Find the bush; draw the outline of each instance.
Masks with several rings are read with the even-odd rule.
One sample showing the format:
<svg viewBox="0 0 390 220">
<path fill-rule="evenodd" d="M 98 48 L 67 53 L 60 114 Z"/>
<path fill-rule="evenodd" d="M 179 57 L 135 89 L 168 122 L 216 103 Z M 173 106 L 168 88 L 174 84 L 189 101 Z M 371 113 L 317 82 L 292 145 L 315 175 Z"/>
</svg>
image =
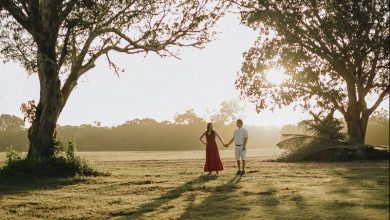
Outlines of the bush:
<svg viewBox="0 0 390 220">
<path fill-rule="evenodd" d="M 318 114 L 312 114 L 313 118 L 314 119 L 301 121 L 299 125 L 304 130 L 306 134 L 283 134 L 283 136 L 288 138 L 276 144 L 278 147 L 287 151 L 279 158 L 279 161 L 290 161 L 313 160 L 347 160 L 351 157 L 351 152 L 343 147 L 347 147 L 345 142 L 346 136 L 342 131 L 343 130 L 342 121 L 334 118 L 332 112 L 325 116 L 322 116 L 322 112 Z M 338 146 L 344 146 L 339 148 Z"/>
<path fill-rule="evenodd" d="M 389 158 L 389 152 L 388 148 L 379 149 L 369 145 L 354 145 L 346 142 L 346 134 L 343 133 L 342 121 L 334 118 L 333 116 L 333 112 L 331 112 L 323 117 L 322 113 L 316 114 L 312 114 L 314 119 L 301 121 L 299 125 L 305 132 L 305 134 L 284 134 L 284 136 L 288 138 L 276 144 L 278 147 L 285 150 L 281 157 L 277 160 L 290 162 L 301 161 L 343 161 L 359 159 L 388 160 Z"/>
<path fill-rule="evenodd" d="M 55 152 L 54 156 L 50 158 L 34 157 L 21 158 L 21 153 L 15 150 L 11 147 L 7 148 L 7 159 L 6 164 L 0 171 L 0 175 L 18 178 L 30 178 L 53 177 L 71 177 L 79 175 L 82 176 L 95 176 L 99 174 L 86 160 L 76 156 L 76 146 L 73 141 L 69 141 L 67 150 L 65 151 L 63 143 L 57 139 L 55 142 Z"/>
<path fill-rule="evenodd" d="M 12 144 L 11 146 L 6 148 L 6 153 L 7 163 L 12 161 L 21 160 L 21 152 L 13 148 Z"/>
</svg>

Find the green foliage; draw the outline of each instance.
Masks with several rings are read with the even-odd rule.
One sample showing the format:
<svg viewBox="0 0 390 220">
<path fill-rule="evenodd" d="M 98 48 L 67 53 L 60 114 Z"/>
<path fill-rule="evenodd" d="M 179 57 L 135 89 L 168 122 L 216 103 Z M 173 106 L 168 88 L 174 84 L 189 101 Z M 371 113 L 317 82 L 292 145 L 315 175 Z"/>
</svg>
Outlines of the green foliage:
<svg viewBox="0 0 390 220">
<path fill-rule="evenodd" d="M 142 53 L 146 55 L 152 52 L 162 57 L 168 56 L 179 57 L 179 48 L 184 47 L 202 48 L 213 39 L 215 31 L 210 30 L 223 15 L 228 5 L 226 1 L 201 0 L 158 1 L 150 0 L 143 1 L 125 0 L 114 1 L 98 0 L 74 1 L 0 1 L 0 59 L 5 62 L 20 62 L 27 72 L 31 74 L 38 72 L 41 86 L 40 103 L 22 106 L 22 110 L 33 123 L 29 135 L 31 151 L 44 156 L 51 155 L 53 145 L 50 139 L 53 135 L 53 129 L 47 129 L 55 127 L 58 117 L 62 110 L 81 76 L 95 67 L 97 60 L 103 56 L 107 58 L 109 68 L 119 75 L 123 71 L 110 57 L 113 53 L 134 54 Z"/>
<path fill-rule="evenodd" d="M 220 109 L 215 113 L 210 116 L 212 122 L 218 124 L 222 124 L 222 123 L 226 124 L 235 123 L 235 121 L 241 117 L 244 110 L 243 106 L 241 106 L 238 100 L 234 99 L 231 100 L 222 102 L 220 105 Z"/>
<path fill-rule="evenodd" d="M 19 160 L 21 159 L 21 152 L 13 148 L 12 144 L 10 147 L 7 147 L 6 152 L 7 163 Z"/>
<path fill-rule="evenodd" d="M 343 115 L 347 125 L 350 142 L 363 144 L 366 131 L 367 120 L 383 101 L 389 97 L 389 57 L 390 53 L 389 34 L 389 0 L 379 1 L 366 0 L 356 1 L 324 1 L 302 0 L 279 0 L 275 1 L 263 0 L 253 1 L 239 0 L 238 3 L 241 7 L 241 20 L 243 24 L 259 32 L 260 36 L 256 41 L 253 47 L 244 53 L 244 60 L 236 84 L 242 95 L 255 104 L 257 111 L 279 108 L 290 105 L 298 106 L 305 110 L 322 110 L 335 109 Z M 268 71 L 271 67 L 283 69 L 289 77 L 279 86 L 272 85 L 267 79 Z M 373 104 L 367 103 L 368 97 L 373 98 Z"/>
<path fill-rule="evenodd" d="M 343 128 L 342 123 L 342 121 L 333 117 L 333 112 L 323 117 L 321 117 L 321 113 L 319 114 L 313 114 L 311 115 L 315 118 L 311 120 L 305 120 L 301 122 L 300 122 L 299 126 L 303 128 L 307 133 L 311 133 L 314 138 L 318 139 L 329 140 L 340 141 L 345 139 L 346 138 L 345 134 L 342 133 Z"/>
<path fill-rule="evenodd" d="M 76 144 L 72 141 L 68 141 L 68 147 L 66 151 L 66 157 L 69 159 L 74 159 L 78 158 L 76 156 L 77 149 L 76 151 Z"/>
<path fill-rule="evenodd" d="M 370 0 L 354 1 L 335 1 L 287 0 L 269 1 L 265 0 L 253 1 L 239 0 L 238 3 L 243 5 L 241 16 L 241 20 L 243 24 L 256 30 L 261 34 L 253 47 L 244 53 L 244 61 L 236 84 L 243 94 L 254 102 L 258 110 L 280 107 L 291 104 L 300 104 L 306 109 L 319 108 L 324 109 L 335 108 L 348 112 L 348 94 L 347 87 L 358 88 L 358 94 L 364 97 L 369 94 L 379 94 L 383 93 L 383 97 L 379 97 L 379 102 L 389 95 L 389 58 L 389 1 L 374 1 Z M 279 87 L 272 86 L 266 79 L 267 70 L 273 67 L 282 67 L 290 77 Z M 349 81 L 347 86 L 346 78 L 354 79 Z"/>
<path fill-rule="evenodd" d="M 203 119 L 196 115 L 196 114 L 194 111 L 194 109 L 190 109 L 183 113 L 179 114 L 177 113 L 174 117 L 174 122 L 177 124 L 183 125 L 187 124 L 200 123 L 206 123 Z"/>
<path fill-rule="evenodd" d="M 76 155 L 77 151 L 77 147 L 76 143 L 72 140 L 68 141 L 68 144 L 66 148 L 65 146 L 62 139 L 55 139 L 54 142 L 54 153 L 55 157 L 61 157 L 65 158 L 69 160 L 72 160 L 78 157 Z"/>
<path fill-rule="evenodd" d="M 20 178 L 30 178 L 53 177 L 73 177 L 77 175 L 84 176 L 98 175 L 99 174 L 86 160 L 76 156 L 76 145 L 71 141 L 68 142 L 68 146 L 66 151 L 64 150 L 64 146 L 62 142 L 58 140 L 55 140 L 56 145 L 55 152 L 55 156 L 51 158 L 33 157 L 21 158 L 21 152 L 14 150 L 12 147 L 8 148 L 6 165 L 0 169 L 0 175 L 9 177 Z"/>
<path fill-rule="evenodd" d="M 277 146 L 282 149 L 286 150 L 283 155 L 279 158 L 282 161 L 298 161 L 304 159 L 308 159 L 314 153 L 329 149 L 335 146 L 343 144 L 347 136 L 341 131 L 343 130 L 342 121 L 333 117 L 333 111 L 325 116 L 321 116 L 321 113 L 317 114 L 312 114 L 314 118 L 310 120 L 305 120 L 299 123 L 299 125 L 305 132 L 305 134 L 283 134 L 283 136 L 288 138 L 278 143 Z M 331 160 L 335 159 L 336 160 L 342 158 L 326 158 Z"/>
<path fill-rule="evenodd" d="M 57 157 L 63 157 L 64 155 L 65 150 L 63 142 L 61 139 L 56 138 L 55 140 L 54 138 L 54 156 Z"/>
<path fill-rule="evenodd" d="M 66 140 L 76 140 L 78 151 L 105 151 L 109 150 L 113 151 L 150 150 L 196 150 L 203 149 L 198 140 L 199 136 L 205 129 L 206 124 L 205 119 L 199 120 L 190 120 L 191 122 L 187 124 L 179 124 L 175 122 L 166 121 L 158 122 L 152 119 L 135 119 L 114 127 L 108 127 L 96 125 L 64 126 L 57 126 L 57 130 L 60 137 Z M 280 134 L 306 134 L 296 125 L 286 125 L 281 128 L 265 126 L 251 126 L 245 125 L 251 135 L 248 146 L 263 147 L 275 146 L 280 140 Z M 389 121 L 388 116 L 384 113 L 375 112 L 368 122 L 366 144 L 388 146 L 389 144 L 389 135 L 388 137 Z M 28 142 L 26 130 L 18 131 L 0 131 L 0 151 L 6 151 L 7 146 L 13 145 L 14 149 L 22 151 L 27 151 Z M 216 130 L 226 139 L 230 139 L 235 128 L 235 124 L 227 124 L 214 122 Z M 65 152 L 67 146 L 62 146 L 62 141 L 55 141 L 54 151 L 56 155 L 60 152 Z M 187 111 L 176 115 L 184 115 Z M 214 115 L 220 114 L 218 110 Z M 197 115 L 196 118 L 201 118 Z"/>
<path fill-rule="evenodd" d="M 85 160 L 79 158 L 71 160 L 63 157 L 44 158 L 38 157 L 32 158 L 27 158 L 9 162 L 0 170 L 0 175 L 17 178 L 30 178 L 53 177 L 73 177 L 77 175 L 86 176 L 96 175 L 99 173 L 93 169 Z"/>
<path fill-rule="evenodd" d="M 116 73 L 120 73 L 120 68 L 108 58 L 110 52 L 120 52 L 130 54 L 154 52 L 161 56 L 178 56 L 178 47 L 202 47 L 212 39 L 213 32 L 209 30 L 223 15 L 226 8 L 226 1 L 195 0 L 177 1 L 154 1 L 148 0 L 144 1 L 122 0 L 118 1 L 94 0 L 86 1 L 72 1 L 62 4 L 45 4 L 39 6 L 39 11 L 33 13 L 31 10 L 37 7 L 38 2 L 6 2 L 0 1 L 0 6 L 5 10 L 0 10 L 0 58 L 4 61 L 19 61 L 29 73 L 37 73 L 39 45 L 47 43 L 41 34 L 42 29 L 34 29 L 34 27 L 46 22 L 54 22 L 48 31 L 59 32 L 56 41 L 56 59 L 59 72 L 65 75 L 76 70 L 79 76 L 91 69 L 98 57 L 106 54 L 110 66 Z M 50 18 L 45 17 L 45 11 L 57 11 Z M 74 55 L 81 60 L 84 65 L 76 64 Z M 18 17 L 25 17 L 22 22 Z"/>
</svg>

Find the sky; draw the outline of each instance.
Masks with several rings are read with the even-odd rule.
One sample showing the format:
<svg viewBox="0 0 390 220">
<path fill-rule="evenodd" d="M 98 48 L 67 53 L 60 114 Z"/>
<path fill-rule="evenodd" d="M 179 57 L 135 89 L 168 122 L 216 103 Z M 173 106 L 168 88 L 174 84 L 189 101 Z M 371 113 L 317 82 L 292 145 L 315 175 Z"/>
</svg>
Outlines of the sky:
<svg viewBox="0 0 390 220">
<path fill-rule="evenodd" d="M 142 55 L 127 55 L 119 54 L 114 56 L 114 60 L 125 70 L 119 77 L 110 70 L 104 59 L 98 60 L 96 67 L 79 79 L 78 85 L 73 91 L 58 121 L 59 125 L 70 125 L 91 124 L 95 121 L 100 121 L 105 126 L 114 126 L 136 118 L 153 118 L 158 121 L 173 120 L 174 115 L 192 109 L 201 117 L 207 117 L 207 111 L 217 110 L 222 102 L 240 98 L 239 92 L 234 85 L 243 60 L 242 54 L 252 46 L 259 33 L 240 24 L 238 15 L 229 14 L 221 20 L 216 29 L 219 33 L 214 41 L 206 45 L 204 49 L 185 48 L 181 50 L 180 60 L 173 58 L 162 58 L 154 54 Z M 33 99 L 39 101 L 39 81 L 36 75 L 28 76 L 18 63 L 0 63 L 0 114 L 11 114 L 19 117 L 23 116 L 19 108 L 22 103 Z M 245 124 L 253 125 L 282 126 L 286 124 L 294 124 L 301 120 L 308 118 L 308 115 L 288 107 L 272 112 L 266 110 L 257 114 L 253 105 L 243 99 L 242 103 L 244 107 L 243 118 Z"/>
</svg>

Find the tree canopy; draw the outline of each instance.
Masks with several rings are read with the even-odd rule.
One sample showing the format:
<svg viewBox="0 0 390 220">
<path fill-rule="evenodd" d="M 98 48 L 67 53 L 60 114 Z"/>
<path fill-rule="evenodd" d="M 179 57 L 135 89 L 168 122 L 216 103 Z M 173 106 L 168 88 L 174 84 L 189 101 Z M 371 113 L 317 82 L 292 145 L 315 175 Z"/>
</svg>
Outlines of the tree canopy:
<svg viewBox="0 0 390 220">
<path fill-rule="evenodd" d="M 212 40 L 214 33 L 211 29 L 222 15 L 227 5 L 225 1 L 199 0 L 116 0 L 109 1 L 101 0 L 0 0 L 0 58 L 4 61 L 19 61 L 29 73 L 38 73 L 40 84 L 40 99 L 36 107 L 36 115 L 29 131 L 30 149 L 29 155 L 34 154 L 45 156 L 53 155 L 53 149 L 54 143 L 52 139 L 58 118 L 79 78 L 94 67 L 98 58 L 105 58 L 109 66 L 118 75 L 121 70 L 111 58 L 112 53 L 136 54 L 141 53 L 147 54 L 153 52 L 163 57 L 168 56 L 178 57 L 180 47 L 190 47 L 201 48 L 208 42 Z"/>
<path fill-rule="evenodd" d="M 347 123 L 349 137 L 351 142 L 364 143 L 368 118 L 389 95 L 389 1 L 370 0 L 354 1 L 344 0 L 338 1 L 328 0 L 324 1 L 306 0 L 286 0 L 270 1 L 266 0 L 250 1 L 234 1 L 240 6 L 242 23 L 261 33 L 253 47 L 244 54 L 244 61 L 236 83 L 237 87 L 244 97 L 248 97 L 256 106 L 257 112 L 267 108 L 272 109 L 292 104 L 301 106 L 307 110 L 319 109 L 326 110 L 335 109 L 341 113 Z M 290 76 L 278 87 L 267 82 L 265 74 L 272 67 L 282 68 Z M 376 98 L 371 106 L 367 102 L 368 98 Z"/>
<path fill-rule="evenodd" d="M 97 59 L 101 56 L 105 56 L 109 59 L 110 52 L 122 52 L 130 54 L 154 52 L 162 56 L 178 56 L 178 47 L 184 46 L 201 47 L 210 40 L 210 29 L 223 14 L 223 4 L 213 3 L 209 0 L 195 1 L 185 1 L 171 0 L 167 1 L 151 0 L 136 1 L 132 0 L 95 1 L 89 0 L 56 0 L 46 1 L 24 0 L 1 0 L 0 5 L 2 9 L 0 15 L 1 20 L 0 25 L 0 53 L 4 61 L 20 61 L 29 72 L 38 72 L 37 54 L 39 44 L 46 44 L 43 30 L 45 25 L 51 25 L 58 30 L 46 30 L 51 31 L 56 44 L 56 63 L 58 72 L 69 74 L 75 72 L 81 75 L 93 67 Z M 44 16 L 54 20 L 43 21 Z M 115 67 L 115 63 L 110 63 L 111 67 Z"/>
</svg>

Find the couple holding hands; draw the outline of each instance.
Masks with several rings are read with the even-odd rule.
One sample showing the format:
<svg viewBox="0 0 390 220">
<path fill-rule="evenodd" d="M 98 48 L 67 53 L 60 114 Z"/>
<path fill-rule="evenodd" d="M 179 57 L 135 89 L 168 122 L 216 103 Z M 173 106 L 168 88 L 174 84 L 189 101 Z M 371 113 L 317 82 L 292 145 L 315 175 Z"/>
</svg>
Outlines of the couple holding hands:
<svg viewBox="0 0 390 220">
<path fill-rule="evenodd" d="M 206 160 L 204 168 L 204 171 L 211 175 L 212 171 L 216 171 L 217 175 L 219 171 L 223 170 L 223 166 L 219 154 L 218 147 L 216 143 L 216 136 L 220 140 L 224 147 L 228 147 L 234 140 L 235 146 L 235 159 L 237 162 L 237 169 L 238 167 L 237 175 L 245 175 L 246 146 L 248 138 L 248 134 L 247 130 L 243 128 L 243 122 L 240 118 L 236 122 L 237 129 L 234 132 L 233 138 L 226 144 L 224 142 L 222 138 L 213 128 L 212 122 L 207 124 L 207 129 L 200 138 L 201 142 L 206 145 Z M 206 141 L 204 141 L 204 137 L 206 137 Z M 241 167 L 241 160 L 242 162 L 242 170 Z"/>
</svg>

